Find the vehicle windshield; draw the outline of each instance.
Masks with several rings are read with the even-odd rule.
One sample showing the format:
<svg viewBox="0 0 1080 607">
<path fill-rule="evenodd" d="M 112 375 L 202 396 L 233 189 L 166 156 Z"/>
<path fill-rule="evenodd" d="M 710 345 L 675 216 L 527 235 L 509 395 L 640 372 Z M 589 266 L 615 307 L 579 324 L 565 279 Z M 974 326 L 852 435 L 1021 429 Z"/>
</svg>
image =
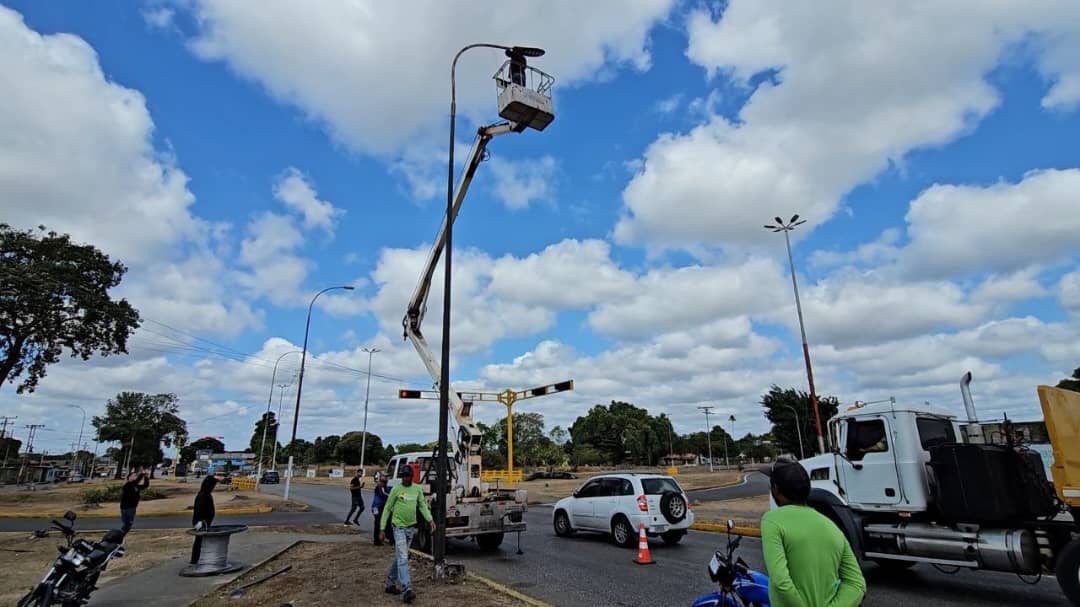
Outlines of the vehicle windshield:
<svg viewBox="0 0 1080 607">
<path fill-rule="evenodd" d="M 649 478 L 641 479 L 643 490 L 646 495 L 659 495 L 669 491 L 677 493 L 683 493 L 678 484 L 673 479 L 665 477 L 657 477 L 655 478 Z"/>
</svg>

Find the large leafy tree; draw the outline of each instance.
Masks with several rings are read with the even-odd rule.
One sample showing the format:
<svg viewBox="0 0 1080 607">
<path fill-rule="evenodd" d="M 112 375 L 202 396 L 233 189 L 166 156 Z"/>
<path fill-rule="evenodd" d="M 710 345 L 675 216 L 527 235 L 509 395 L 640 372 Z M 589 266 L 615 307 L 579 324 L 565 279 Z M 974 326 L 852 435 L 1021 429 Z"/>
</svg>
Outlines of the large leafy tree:
<svg viewBox="0 0 1080 607">
<path fill-rule="evenodd" d="M 326 437 L 317 437 L 313 444 L 313 452 L 312 456 L 315 463 L 332 462 L 335 458 L 335 451 L 341 437 L 337 435 L 331 435 Z"/>
<path fill-rule="evenodd" d="M 1080 366 L 1073 371 L 1071 378 L 1062 379 L 1055 387 L 1073 391 L 1080 392 Z"/>
<path fill-rule="evenodd" d="M 0 440 L 0 458 L 7 459 L 17 457 L 22 445 L 22 441 L 11 437 L 2 437 Z"/>
<path fill-rule="evenodd" d="M 72 242 L 69 236 L 45 230 L 17 230 L 6 224 L 0 224 L 0 385 L 17 382 L 17 393 L 32 392 L 46 373 L 47 366 L 57 362 L 65 351 L 84 360 L 96 353 L 103 356 L 127 353 L 127 339 L 139 324 L 139 313 L 125 299 L 113 300 L 108 291 L 120 283 L 127 268 L 92 246 Z"/>
<path fill-rule="evenodd" d="M 281 450 L 280 455 L 286 457 L 294 457 L 294 463 L 308 463 L 314 461 L 314 444 L 307 440 L 298 438 L 288 444 Z"/>
<path fill-rule="evenodd" d="M 799 455 L 799 430 L 805 452 L 808 456 L 817 451 L 816 426 L 811 400 L 808 393 L 791 388 L 785 389 L 773 385 L 768 392 L 762 396 L 761 404 L 764 408 L 766 417 L 772 424 L 772 435 L 781 452 Z M 818 396 L 818 402 L 823 428 L 826 421 L 837 414 L 839 402 L 834 396 Z M 798 426 L 795 421 L 797 412 Z"/>
<path fill-rule="evenodd" d="M 383 463 L 384 451 L 380 437 L 371 433 L 367 433 L 366 445 L 363 439 L 364 433 L 359 431 L 345 433 L 337 443 L 335 450 L 335 458 L 349 465 L 359 465 L 361 461 L 360 453 L 362 447 L 365 452 L 363 460 L 365 465 Z"/>
<path fill-rule="evenodd" d="M 180 453 L 180 460 L 182 463 L 189 464 L 195 460 L 198 451 L 208 450 L 212 453 L 221 453 L 225 452 L 225 446 L 223 442 L 216 438 L 215 437 L 202 437 L 181 448 Z"/>
<path fill-rule="evenodd" d="M 269 461 L 272 454 L 272 450 L 277 438 L 279 425 L 274 412 L 265 412 L 256 423 L 249 443 L 248 452 L 255 454 L 257 458 L 260 456 L 260 450 L 264 443 L 263 431 L 266 427 L 265 442 L 265 452 L 261 456 L 265 461 Z"/>
<path fill-rule="evenodd" d="M 122 461 L 127 459 L 130 452 L 130 466 L 134 468 L 151 467 L 162 461 L 164 454 L 160 446 L 170 447 L 176 439 L 187 436 L 186 422 L 178 416 L 178 400 L 175 394 L 149 394 L 133 392 L 122 392 L 106 403 L 104 416 L 94 416 L 92 422 L 97 431 L 97 441 L 120 441 Z M 117 479 L 123 474 L 118 465 Z"/>
<path fill-rule="evenodd" d="M 656 424 L 656 420 L 646 410 L 624 402 L 612 401 L 609 406 L 597 405 L 590 409 L 586 415 L 578 417 L 570 428 L 570 432 L 575 449 L 581 446 L 588 446 L 602 453 L 604 462 L 615 464 L 631 461 L 654 461 L 658 451 L 665 451 L 667 442 L 666 425 Z"/>
</svg>

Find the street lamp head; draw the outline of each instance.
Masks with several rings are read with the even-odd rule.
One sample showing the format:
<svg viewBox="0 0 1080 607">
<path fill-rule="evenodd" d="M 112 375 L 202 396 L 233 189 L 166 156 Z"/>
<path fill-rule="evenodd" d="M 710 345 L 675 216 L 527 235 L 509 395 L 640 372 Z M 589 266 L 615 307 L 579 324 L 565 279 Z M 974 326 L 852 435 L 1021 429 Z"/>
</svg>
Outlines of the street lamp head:
<svg viewBox="0 0 1080 607">
<path fill-rule="evenodd" d="M 784 221 L 778 216 L 774 218 L 775 222 L 779 225 L 782 226 L 784 225 Z"/>
<path fill-rule="evenodd" d="M 793 215 L 789 222 L 790 223 L 794 223 L 799 220 L 799 216 L 800 215 L 797 214 Z"/>
<path fill-rule="evenodd" d="M 348 286 L 342 286 L 341 288 L 345 290 L 349 290 L 350 291 L 355 289 L 355 287 L 354 286 L 350 286 L 346 285 Z"/>
<path fill-rule="evenodd" d="M 767 229 L 774 230 L 778 229 L 778 227 L 774 225 L 764 225 L 763 227 Z"/>
<path fill-rule="evenodd" d="M 545 55 L 545 50 L 537 47 L 515 46 L 508 48 L 505 52 L 506 56 L 512 58 L 516 56 L 522 57 L 535 58 Z"/>
</svg>

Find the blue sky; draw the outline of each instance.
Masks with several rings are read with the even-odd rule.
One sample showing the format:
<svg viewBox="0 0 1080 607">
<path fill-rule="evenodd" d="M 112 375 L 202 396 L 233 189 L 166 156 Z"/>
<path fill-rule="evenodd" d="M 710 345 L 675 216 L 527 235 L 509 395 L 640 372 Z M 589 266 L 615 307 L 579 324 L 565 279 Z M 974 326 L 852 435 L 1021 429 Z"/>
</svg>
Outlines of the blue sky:
<svg viewBox="0 0 1080 607">
<path fill-rule="evenodd" d="M 665 0 L 613 3 L 451 7 L 420 1 L 360 9 L 333 2 L 281 5 L 206 0 L 82 3 L 4 2 L 0 10 L 0 77 L 14 94 L 0 104 L 0 205 L 5 221 L 23 228 L 43 223 L 96 245 L 132 267 L 119 292 L 147 318 L 126 358 L 60 363 L 32 396 L 0 389 L 0 406 L 26 423 L 45 423 L 44 448 L 57 452 L 74 439 L 71 403 L 97 414 L 118 390 L 175 391 L 194 435 L 215 434 L 240 447 L 266 403 L 274 359 L 301 343 L 306 302 L 322 286 L 353 284 L 357 291 L 325 298 L 314 314 L 299 436 L 338 434 L 359 428 L 365 346 L 376 346 L 370 429 L 390 442 L 431 440 L 434 407 L 393 399 L 398 387 L 431 385 L 397 325 L 439 222 L 445 194 L 447 67 L 454 50 L 475 39 L 541 45 L 550 52 L 533 64 L 555 75 L 556 120 L 548 130 L 496 138 L 468 196 L 455 233 L 454 381 L 460 386 L 495 390 L 576 378 L 576 393 L 529 402 L 552 425 L 568 425 L 592 404 L 620 398 L 672 416 L 682 433 L 702 426 L 696 406 L 709 403 L 738 418 L 737 433 L 768 429 L 755 401 L 772 384 L 805 386 L 783 242 L 760 225 L 798 212 L 808 219 L 793 242 L 819 390 L 850 402 L 890 396 L 957 407 L 960 373 L 974 370 L 977 399 L 987 415 L 1038 416 L 1034 385 L 1054 382 L 1080 364 L 1080 275 L 1078 271 L 1080 91 L 1080 16 L 1073 2 L 1050 2 L 1037 13 L 960 1 L 921 5 L 830 2 L 810 11 L 774 2 L 736 1 L 715 6 Z M 497 119 L 491 75 L 503 58 L 484 50 L 469 53 L 459 67 L 458 160 L 463 158 L 478 124 Z M 425 333 L 437 337 L 441 286 L 436 285 Z M 285 357 L 279 375 L 291 380 L 295 357 Z M 481 408 L 478 417 L 492 422 L 501 412 Z"/>
</svg>

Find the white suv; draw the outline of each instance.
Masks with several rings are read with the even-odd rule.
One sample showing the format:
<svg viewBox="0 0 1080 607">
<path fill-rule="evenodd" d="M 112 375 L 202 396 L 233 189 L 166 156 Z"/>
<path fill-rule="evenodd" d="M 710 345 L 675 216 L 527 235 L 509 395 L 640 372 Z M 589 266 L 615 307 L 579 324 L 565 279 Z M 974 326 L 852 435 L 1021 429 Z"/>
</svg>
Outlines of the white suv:
<svg viewBox="0 0 1080 607">
<path fill-rule="evenodd" d="M 625 547 L 636 547 L 640 524 L 644 524 L 648 536 L 654 537 L 658 535 L 668 544 L 678 544 L 694 521 L 687 496 L 673 477 L 663 475 L 643 473 L 613 473 L 590 478 L 571 496 L 556 502 L 553 512 L 554 532 L 561 537 L 568 537 L 576 531 L 595 531 L 611 534 L 618 545 Z"/>
</svg>

